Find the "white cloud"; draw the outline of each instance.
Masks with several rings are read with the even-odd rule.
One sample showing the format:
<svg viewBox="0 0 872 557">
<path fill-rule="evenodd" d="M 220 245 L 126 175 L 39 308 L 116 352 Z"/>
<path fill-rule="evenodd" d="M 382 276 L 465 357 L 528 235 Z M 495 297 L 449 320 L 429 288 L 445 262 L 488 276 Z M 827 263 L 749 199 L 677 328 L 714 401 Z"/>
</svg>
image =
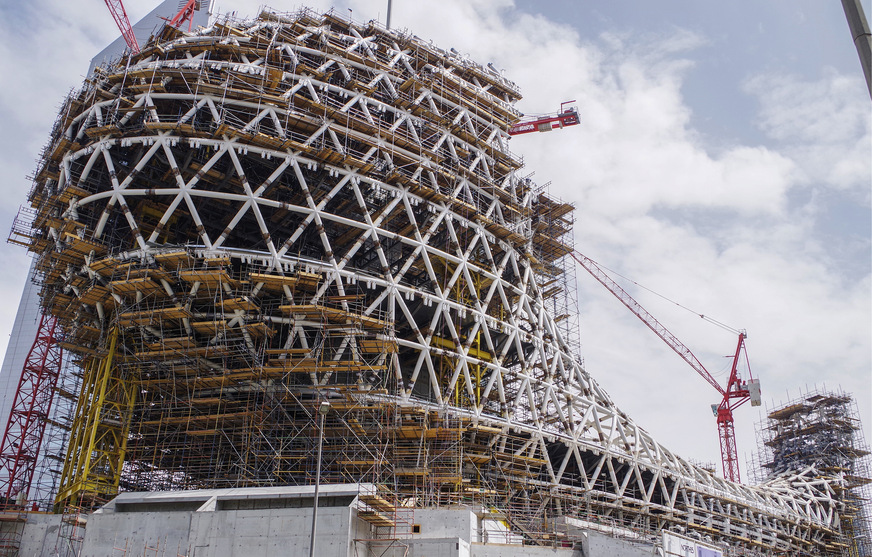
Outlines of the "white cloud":
<svg viewBox="0 0 872 557">
<path fill-rule="evenodd" d="M 776 74 L 758 75 L 748 78 L 743 88 L 758 99 L 760 106 L 759 128 L 780 144 L 806 173 L 806 181 L 814 185 L 821 184 L 837 188 L 862 188 L 868 193 L 872 159 L 870 148 L 872 141 L 872 114 L 867 103 L 856 102 L 857 84 L 863 80 L 859 75 L 845 76 L 828 69 L 821 78 L 814 81 L 804 80 L 794 75 Z"/>
</svg>

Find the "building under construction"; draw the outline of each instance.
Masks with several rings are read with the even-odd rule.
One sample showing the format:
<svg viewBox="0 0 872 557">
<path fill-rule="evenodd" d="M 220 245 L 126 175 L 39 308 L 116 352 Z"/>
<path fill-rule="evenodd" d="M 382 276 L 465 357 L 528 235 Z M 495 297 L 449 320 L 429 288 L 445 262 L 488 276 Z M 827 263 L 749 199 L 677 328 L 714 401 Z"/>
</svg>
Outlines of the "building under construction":
<svg viewBox="0 0 872 557">
<path fill-rule="evenodd" d="M 730 555 L 842 555 L 846 548 L 843 492 L 814 469 L 785 470 L 756 487 L 727 482 L 671 453 L 625 415 L 582 367 L 577 348 L 571 254 L 573 209 L 524 176 L 521 161 L 508 150 L 508 130 L 522 116 L 512 105 L 521 98 L 517 86 L 493 70 L 406 33 L 305 11 L 289 14 L 263 13 L 254 20 L 221 19 L 194 33 L 167 27 L 140 51 L 98 70 L 64 104 L 35 174 L 29 221 L 12 232 L 35 255 L 45 321 L 57 327 L 52 336 L 73 361 L 58 373 L 56 414 L 47 427 L 60 432 L 59 452 L 45 456 L 51 498 L 36 500 L 28 485 L 11 485 L 7 505 L 63 513 L 59 545 L 95 554 L 138 555 L 162 543 L 167 555 L 228 555 L 195 551 L 194 528 L 121 529 L 122 511 L 160 514 L 210 512 L 311 512 L 315 483 L 331 499 L 321 505 L 346 522 L 331 555 L 423 555 L 427 528 L 444 513 L 466 508 L 476 526 L 446 542 L 446 555 L 537 555 L 531 545 L 570 555 L 600 532 L 659 547 L 665 530 Z M 298 546 L 276 542 L 263 556 Z M 276 540 L 297 527 L 264 534 Z"/>
</svg>

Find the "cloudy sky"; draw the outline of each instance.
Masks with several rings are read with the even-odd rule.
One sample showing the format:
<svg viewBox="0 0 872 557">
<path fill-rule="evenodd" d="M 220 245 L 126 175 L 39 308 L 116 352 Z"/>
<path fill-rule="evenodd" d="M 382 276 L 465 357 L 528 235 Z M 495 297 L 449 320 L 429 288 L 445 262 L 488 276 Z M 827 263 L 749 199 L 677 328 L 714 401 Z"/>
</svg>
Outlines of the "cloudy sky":
<svg viewBox="0 0 872 557">
<path fill-rule="evenodd" d="M 649 290 L 619 279 L 623 287 L 691 348 L 709 370 L 723 381 L 737 337 L 697 317 L 701 313 L 748 333 L 748 349 L 753 375 L 760 377 L 766 405 L 778 404 L 816 386 L 839 387 L 856 396 L 867 439 L 872 431 L 872 257 L 870 191 L 872 180 L 872 106 L 840 3 L 815 0 L 718 2 L 691 0 L 600 2 L 577 0 L 393 0 L 392 25 L 501 69 L 526 95 L 517 107 L 528 114 L 556 111 L 562 101 L 576 100 L 583 124 L 562 131 L 516 137 L 511 144 L 540 183 L 551 182 L 551 194 L 576 205 L 575 242 L 579 251 Z M 0 0 L 0 196 L 0 224 L 8 231 L 19 205 L 25 203 L 31 173 L 64 94 L 81 83 L 90 58 L 118 35 L 103 1 L 36 0 L 25 3 Z M 577 270 L 582 352 L 586 367 L 630 416 L 668 447 L 697 462 L 719 462 L 716 426 L 709 407 L 719 395 L 582 269 Z M 29 261 L 24 249 L 3 243 L 0 254 L 0 355 L 5 351 Z M 350 0 L 333 4 L 318 0 L 308 4 L 319 11 L 333 8 L 360 21 L 385 20 L 387 0 Z M 736 413 L 740 460 L 745 461 L 757 446 L 753 429 L 761 410 L 747 406 Z M 216 11 L 254 15 L 262 1 L 217 0 Z M 133 22 L 150 11 L 158 1 L 126 0 Z M 275 3 L 276 10 L 293 11 L 299 3 Z"/>
</svg>

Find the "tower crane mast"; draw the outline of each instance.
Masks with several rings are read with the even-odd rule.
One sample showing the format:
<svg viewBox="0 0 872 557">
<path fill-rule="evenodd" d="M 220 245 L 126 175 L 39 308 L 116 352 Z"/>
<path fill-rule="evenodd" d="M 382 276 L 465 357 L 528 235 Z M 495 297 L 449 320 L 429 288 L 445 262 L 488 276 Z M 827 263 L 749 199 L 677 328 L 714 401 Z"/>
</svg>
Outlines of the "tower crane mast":
<svg viewBox="0 0 872 557">
<path fill-rule="evenodd" d="M 46 427 L 49 421 L 56 386 L 63 362 L 63 350 L 60 344 L 60 329 L 54 316 L 44 313 L 40 317 L 38 331 L 24 363 L 17 389 L 14 396 L 10 413 L 0 444 L 0 510 L 24 505 L 31 492 L 31 486 L 40 456 L 40 452 Z"/>
<path fill-rule="evenodd" d="M 726 387 L 721 386 L 686 345 L 682 342 L 643 307 L 607 274 L 596 262 L 580 253 L 573 251 L 570 256 L 587 271 L 695 370 L 702 377 L 721 394 L 722 398 L 720 403 L 712 407 L 717 420 L 724 478 L 736 482 L 740 482 L 740 475 L 734 427 L 733 410 L 750 400 L 753 407 L 761 404 L 759 380 L 750 377 L 747 382 L 739 378 L 738 365 L 744 350 L 745 332 L 739 332 L 738 343 L 732 361 L 730 374 Z"/>
</svg>

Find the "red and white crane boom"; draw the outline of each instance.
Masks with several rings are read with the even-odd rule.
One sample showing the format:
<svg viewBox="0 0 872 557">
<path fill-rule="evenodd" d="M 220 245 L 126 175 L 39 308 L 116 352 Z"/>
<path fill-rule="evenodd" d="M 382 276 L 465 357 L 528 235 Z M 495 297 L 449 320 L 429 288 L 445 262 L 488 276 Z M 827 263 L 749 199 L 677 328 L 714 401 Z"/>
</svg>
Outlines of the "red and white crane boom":
<svg viewBox="0 0 872 557">
<path fill-rule="evenodd" d="M 599 282 L 625 305 L 634 314 L 681 357 L 709 383 L 723 395 L 725 391 L 699 361 L 687 346 L 683 343 L 644 308 L 591 259 L 577 252 L 572 252 L 572 257 Z"/>
<path fill-rule="evenodd" d="M 104 0 L 112 15 L 126 43 L 132 52 L 136 54 L 140 52 L 140 48 L 137 41 L 134 33 L 121 0 Z"/>
<path fill-rule="evenodd" d="M 695 356 L 691 350 L 646 310 L 618 284 L 593 260 L 577 252 L 571 252 L 572 257 L 683 359 L 701 376 L 722 395 L 721 403 L 712 407 L 717 419 L 724 478 L 739 483 L 740 477 L 732 411 L 749 400 L 753 406 L 760 406 L 760 391 L 759 380 L 752 377 L 746 382 L 739 377 L 738 367 L 744 348 L 745 332 L 739 332 L 738 346 L 732 359 L 731 372 L 726 387 L 722 387 Z"/>
<path fill-rule="evenodd" d="M 112 15 L 126 43 L 133 54 L 139 53 L 140 49 L 125 9 L 122 0 L 104 0 Z M 171 19 L 164 18 L 168 23 L 168 25 L 178 28 L 186 21 L 188 22 L 188 29 L 190 32 L 194 13 L 200 6 L 200 0 L 188 0 L 175 16 Z"/>
<path fill-rule="evenodd" d="M 194 12 L 199 8 L 200 0 L 188 0 L 184 6 L 180 10 L 172 19 L 168 20 L 168 25 L 178 28 L 186 21 L 188 22 L 188 31 L 190 31 L 192 26 Z"/>
</svg>

